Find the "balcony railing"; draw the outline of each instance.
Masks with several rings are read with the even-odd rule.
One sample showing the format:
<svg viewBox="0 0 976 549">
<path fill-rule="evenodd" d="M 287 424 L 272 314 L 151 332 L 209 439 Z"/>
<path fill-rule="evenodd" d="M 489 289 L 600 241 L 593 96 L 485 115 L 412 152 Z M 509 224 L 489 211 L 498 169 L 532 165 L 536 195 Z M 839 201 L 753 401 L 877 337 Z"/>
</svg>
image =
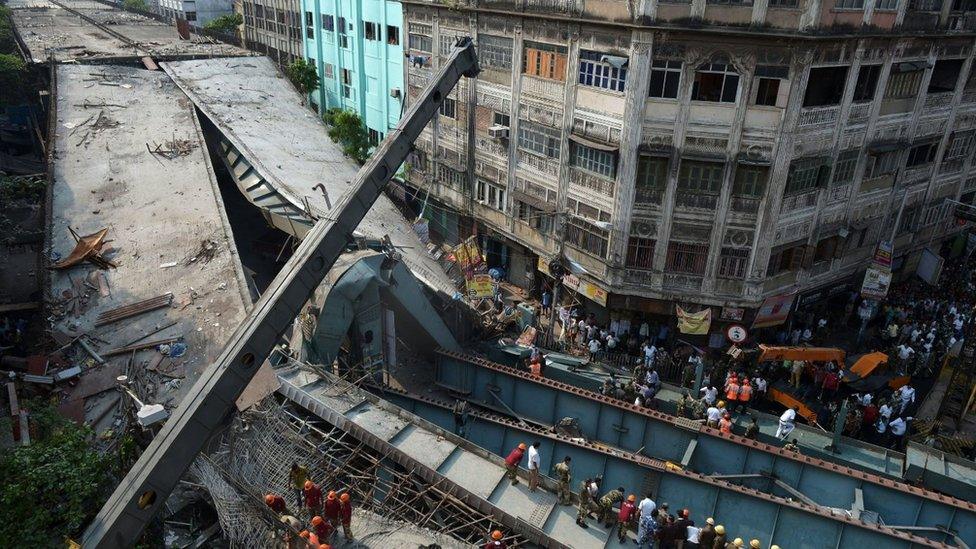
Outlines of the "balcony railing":
<svg viewBox="0 0 976 549">
<path fill-rule="evenodd" d="M 700 292 L 703 280 L 701 276 L 673 273 L 665 273 L 663 276 L 663 286 L 665 289 L 691 292 Z"/>
<path fill-rule="evenodd" d="M 933 164 L 927 164 L 921 166 L 906 168 L 904 172 L 904 175 L 900 182 L 907 185 L 929 178 L 932 174 L 933 168 Z"/>
<path fill-rule="evenodd" d="M 814 206 L 816 205 L 818 192 L 815 190 L 806 193 L 784 197 L 782 205 L 781 212 L 789 212 Z"/>
<path fill-rule="evenodd" d="M 848 117 L 848 123 L 852 124 L 865 122 L 869 117 L 871 105 L 869 101 L 868 103 L 860 103 L 851 105 Z"/>
<path fill-rule="evenodd" d="M 976 90 L 965 90 L 962 95 L 961 100 L 962 103 L 971 103 L 976 102 Z"/>
<path fill-rule="evenodd" d="M 948 108 L 951 104 L 953 92 L 946 92 L 942 93 L 930 94 L 926 96 L 923 108 L 923 115 L 930 111 Z"/>
<path fill-rule="evenodd" d="M 731 200 L 731 209 L 736 212 L 752 214 L 757 214 L 761 200 L 757 198 L 745 197 L 738 197 L 734 196 Z"/>
<path fill-rule="evenodd" d="M 636 188 L 635 200 L 635 204 L 639 206 L 648 207 L 656 207 L 661 205 L 664 193 L 663 189 L 640 187 Z"/>
<path fill-rule="evenodd" d="M 801 111 L 798 123 L 798 127 L 805 127 L 834 124 L 838 120 L 839 106 L 828 106 L 826 107 L 817 107 L 804 109 Z"/>
<path fill-rule="evenodd" d="M 544 174 L 558 176 L 559 170 L 557 161 L 550 161 L 524 151 L 518 150 L 518 161 L 519 165 L 528 167 Z"/>
<path fill-rule="evenodd" d="M 718 196 L 714 195 L 694 193 L 684 192 L 678 192 L 675 199 L 675 206 L 681 208 L 687 208 L 707 210 L 713 210 L 716 208 Z"/>
<path fill-rule="evenodd" d="M 615 181 L 606 179 L 592 175 L 578 168 L 573 168 L 570 172 L 570 179 L 571 183 L 588 188 L 610 197 L 614 197 L 615 185 Z"/>
</svg>

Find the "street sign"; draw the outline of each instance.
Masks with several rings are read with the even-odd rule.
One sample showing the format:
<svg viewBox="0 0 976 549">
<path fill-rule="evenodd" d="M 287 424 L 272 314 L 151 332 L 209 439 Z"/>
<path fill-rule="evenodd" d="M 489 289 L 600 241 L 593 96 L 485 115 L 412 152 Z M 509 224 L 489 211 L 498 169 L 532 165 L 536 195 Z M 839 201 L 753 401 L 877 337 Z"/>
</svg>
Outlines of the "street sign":
<svg viewBox="0 0 976 549">
<path fill-rule="evenodd" d="M 727 327 L 726 332 L 726 336 L 728 340 L 734 343 L 741 343 L 745 341 L 748 336 L 748 332 L 744 326 L 738 324 L 734 324 Z"/>
</svg>

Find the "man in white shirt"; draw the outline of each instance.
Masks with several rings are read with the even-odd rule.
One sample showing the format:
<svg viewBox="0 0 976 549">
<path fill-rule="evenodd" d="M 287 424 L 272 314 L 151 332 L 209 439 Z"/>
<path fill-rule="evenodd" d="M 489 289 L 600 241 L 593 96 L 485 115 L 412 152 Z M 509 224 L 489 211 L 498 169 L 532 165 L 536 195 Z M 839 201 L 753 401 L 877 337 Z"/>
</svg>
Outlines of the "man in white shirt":
<svg viewBox="0 0 976 549">
<path fill-rule="evenodd" d="M 539 482 L 539 474 L 541 463 L 541 459 L 539 451 L 541 443 L 537 441 L 530 446 L 528 450 L 529 487 L 530 492 L 531 491 L 535 492 Z"/>
<path fill-rule="evenodd" d="M 879 415 L 884 421 L 886 424 L 889 420 L 893 412 L 893 408 L 889 404 L 888 402 L 884 402 L 879 409 Z"/>
<path fill-rule="evenodd" d="M 909 385 L 906 385 L 901 388 L 900 395 L 901 405 L 900 409 L 900 413 L 905 413 L 910 405 L 914 404 L 915 398 L 915 389 Z"/>
<path fill-rule="evenodd" d="M 710 405 L 706 411 L 707 423 L 709 427 L 717 428 L 719 422 L 722 416 L 722 413 L 720 409 L 714 405 Z"/>
<path fill-rule="evenodd" d="M 646 367 L 650 367 L 653 365 L 657 349 L 654 345 L 649 342 L 643 346 L 645 368 Z"/>
<path fill-rule="evenodd" d="M 646 340 L 649 336 L 650 330 L 649 322 L 643 321 L 639 328 L 639 335 L 642 340 Z"/>
<path fill-rule="evenodd" d="M 652 512 L 656 509 L 656 504 L 651 497 L 650 492 L 643 498 L 638 505 L 638 510 L 642 518 L 645 517 L 650 516 Z"/>
<path fill-rule="evenodd" d="M 905 344 L 898 345 L 898 353 L 899 359 L 904 361 L 909 359 L 915 352 L 913 348 Z"/>
<path fill-rule="evenodd" d="M 600 343 L 598 339 L 591 339 L 589 342 L 588 347 L 591 357 L 595 359 L 601 348 Z"/>
<path fill-rule="evenodd" d="M 795 420 L 798 408 L 794 407 L 786 410 L 780 417 L 778 427 L 776 433 L 776 437 L 780 439 L 784 439 L 795 429 Z"/>
<path fill-rule="evenodd" d="M 902 416 L 898 416 L 890 422 L 888 426 L 891 436 L 889 447 L 896 450 L 900 450 L 906 434 L 908 426 L 907 421 L 914 419 L 911 417 L 903 418 Z"/>
<path fill-rule="evenodd" d="M 718 389 L 714 386 L 708 385 L 709 386 L 704 386 L 700 389 L 700 393 L 702 394 L 705 401 L 711 407 L 716 401 L 718 393 Z"/>
<path fill-rule="evenodd" d="M 615 349 L 617 344 L 617 340 L 615 338 L 613 332 L 607 336 L 606 341 L 607 351 L 611 351 Z"/>
</svg>

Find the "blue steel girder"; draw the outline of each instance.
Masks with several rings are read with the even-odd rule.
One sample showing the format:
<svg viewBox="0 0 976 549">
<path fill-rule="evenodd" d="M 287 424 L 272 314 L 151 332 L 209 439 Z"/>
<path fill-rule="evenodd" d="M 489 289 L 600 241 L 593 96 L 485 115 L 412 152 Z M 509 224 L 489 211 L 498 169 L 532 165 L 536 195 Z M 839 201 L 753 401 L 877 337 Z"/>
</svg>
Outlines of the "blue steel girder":
<svg viewBox="0 0 976 549">
<path fill-rule="evenodd" d="M 633 455 L 599 444 L 578 442 L 530 425 L 523 425 L 499 415 L 475 411 L 470 416 L 467 431 L 468 440 L 498 455 L 506 455 L 510 449 L 520 443 L 540 442 L 541 470 L 546 473 L 565 456 L 572 457 L 573 491 L 583 477 L 603 476 L 602 492 L 621 486 L 638 495 L 650 476 L 657 476 L 657 489 L 652 497 L 659 503 L 668 502 L 672 510 L 688 508 L 694 521 L 701 525 L 707 517 L 714 517 L 717 524 L 724 524 L 731 537 L 756 538 L 766 547 L 774 543 L 792 549 L 830 549 L 866 544 L 884 548 L 945 547 L 944 540 L 935 540 L 858 520 L 824 509 L 673 467 L 661 461 Z M 383 389 L 383 398 L 445 429 L 455 428 L 450 402 Z"/>
<path fill-rule="evenodd" d="M 577 418 L 587 439 L 632 452 L 639 451 L 648 458 L 680 463 L 693 440 L 697 441 L 687 464 L 688 469 L 708 475 L 770 474 L 823 506 L 852 509 L 856 489 L 862 490 L 865 509 L 879 513 L 887 525 L 945 528 L 955 532 L 967 545 L 976 546 L 976 504 L 811 457 L 792 453 L 771 445 L 734 435 L 726 435 L 701 425 L 690 426 L 689 422 L 656 411 L 638 407 L 563 383 L 533 376 L 526 372 L 477 358 L 440 350 L 437 367 L 437 381 L 444 386 L 459 391 L 473 401 L 492 407 L 499 398 L 520 417 L 544 425 L 551 425 L 566 417 Z M 787 492 L 761 479 L 741 481 L 747 486 L 764 488 L 779 496 L 788 496 Z"/>
</svg>

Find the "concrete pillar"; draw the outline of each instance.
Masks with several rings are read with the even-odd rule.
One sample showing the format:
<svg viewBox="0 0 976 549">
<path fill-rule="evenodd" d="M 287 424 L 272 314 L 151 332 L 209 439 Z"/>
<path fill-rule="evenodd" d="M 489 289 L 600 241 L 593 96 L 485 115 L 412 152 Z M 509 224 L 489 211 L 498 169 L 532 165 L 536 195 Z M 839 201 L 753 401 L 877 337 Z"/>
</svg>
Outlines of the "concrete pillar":
<svg viewBox="0 0 976 549">
<path fill-rule="evenodd" d="M 769 0 L 754 0 L 751 16 L 751 23 L 754 25 L 760 25 L 765 22 L 768 9 Z"/>
<path fill-rule="evenodd" d="M 693 18 L 701 19 L 704 17 L 706 5 L 706 0 L 691 0 L 690 17 Z"/>
<path fill-rule="evenodd" d="M 558 181 L 557 212 L 556 222 L 565 224 L 569 220 L 561 213 L 566 212 L 569 187 L 570 155 L 569 135 L 572 131 L 574 110 L 576 102 L 577 74 L 579 65 L 580 39 L 580 25 L 572 25 L 568 31 L 569 35 L 567 58 L 567 71 L 564 88 L 563 109 L 563 117 L 561 123 L 560 152 Z M 565 238 L 566 228 L 554 227 L 555 235 L 561 235 Z"/>
<path fill-rule="evenodd" d="M 521 24 L 516 26 L 513 41 L 513 57 L 512 61 L 513 67 L 511 79 L 511 96 L 509 117 L 510 121 L 507 170 L 509 184 L 509 188 L 514 187 L 516 180 L 516 167 L 518 159 L 517 153 L 518 147 L 518 133 L 521 101 L 517 99 L 521 97 L 521 61 L 523 57 L 523 50 L 524 44 Z M 515 218 L 514 211 L 511 211 L 510 220 L 510 227 L 514 228 Z"/>
</svg>

